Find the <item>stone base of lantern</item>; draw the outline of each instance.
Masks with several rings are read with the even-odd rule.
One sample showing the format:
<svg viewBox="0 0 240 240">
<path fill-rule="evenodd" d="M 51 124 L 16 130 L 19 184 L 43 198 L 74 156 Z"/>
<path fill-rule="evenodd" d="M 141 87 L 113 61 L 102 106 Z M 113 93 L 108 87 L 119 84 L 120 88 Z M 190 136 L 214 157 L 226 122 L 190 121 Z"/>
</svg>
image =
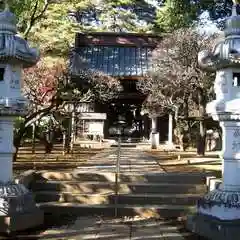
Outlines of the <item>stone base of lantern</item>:
<svg viewBox="0 0 240 240">
<path fill-rule="evenodd" d="M 216 189 L 206 194 L 203 198 L 198 201 L 197 212 L 195 215 L 188 217 L 187 224 L 187 229 L 199 235 L 208 239 L 212 239 L 225 240 L 230 239 L 232 240 L 239 239 L 240 231 L 240 192 L 232 191 L 225 191 L 221 189 Z"/>
<path fill-rule="evenodd" d="M 0 184 L 0 233 L 8 233 L 25 230 L 31 228 L 39 226 L 43 224 L 44 216 L 42 211 L 37 208 L 32 194 L 21 184 L 11 183 L 4 183 Z"/>
<path fill-rule="evenodd" d="M 151 136 L 151 148 L 153 149 L 157 149 L 159 146 L 159 134 L 157 131 L 156 133 L 152 133 Z"/>
<path fill-rule="evenodd" d="M 189 216 L 187 221 L 186 228 L 190 231 L 197 234 L 198 235 L 207 239 L 216 240 L 239 240 L 240 232 L 240 220 L 221 220 L 217 218 L 215 218 L 209 215 L 205 215 L 200 213 L 197 214 L 192 216 Z"/>
</svg>

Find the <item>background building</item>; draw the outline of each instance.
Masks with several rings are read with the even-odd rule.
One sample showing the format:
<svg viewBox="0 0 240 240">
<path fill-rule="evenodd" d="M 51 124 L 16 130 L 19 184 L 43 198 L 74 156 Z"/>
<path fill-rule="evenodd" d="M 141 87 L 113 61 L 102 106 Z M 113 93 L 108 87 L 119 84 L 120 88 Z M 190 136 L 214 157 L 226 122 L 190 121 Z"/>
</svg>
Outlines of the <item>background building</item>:
<svg viewBox="0 0 240 240">
<path fill-rule="evenodd" d="M 99 71 L 117 78 L 121 81 L 121 90 L 117 97 L 106 104 L 98 102 L 94 104 L 94 107 L 91 107 L 91 112 L 100 113 L 106 113 L 106 118 L 104 126 L 104 138 L 110 137 L 109 130 L 117 120 L 119 116 L 125 117 L 127 123 L 126 127 L 131 133 L 131 138 L 144 139 L 142 137 L 149 138 L 151 130 L 151 122 L 148 116 L 141 111 L 142 103 L 146 97 L 138 90 L 136 84 L 139 79 L 144 77 L 147 72 L 150 68 L 150 60 L 153 49 L 156 47 L 161 37 L 152 35 L 129 33 L 102 33 L 93 33 L 85 34 L 77 33 L 76 38 L 74 52 L 71 62 L 72 79 L 80 84 L 81 68 L 84 66 L 81 66 L 79 59 L 85 63 L 84 67 L 93 70 Z M 160 134 L 161 141 L 167 140 L 168 126 L 168 117 L 166 116 L 158 119 L 158 130 Z M 86 125 L 86 118 L 83 122 L 79 122 L 76 126 L 86 133 L 89 132 Z"/>
</svg>

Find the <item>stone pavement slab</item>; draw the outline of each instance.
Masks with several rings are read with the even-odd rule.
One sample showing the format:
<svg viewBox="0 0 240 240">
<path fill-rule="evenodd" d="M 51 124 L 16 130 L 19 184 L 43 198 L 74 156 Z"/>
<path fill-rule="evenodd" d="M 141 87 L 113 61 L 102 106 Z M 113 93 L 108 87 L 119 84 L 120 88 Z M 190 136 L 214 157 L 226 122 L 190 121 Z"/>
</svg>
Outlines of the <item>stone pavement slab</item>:
<svg viewBox="0 0 240 240">
<path fill-rule="evenodd" d="M 163 170 L 157 162 L 155 158 L 144 152 L 136 148 L 132 148 L 122 147 L 120 151 L 120 172 L 138 172 L 136 171 L 143 172 L 162 172 Z M 94 170 L 101 171 L 115 171 L 115 168 L 118 155 L 118 148 L 108 148 L 110 149 L 105 149 L 100 153 L 92 157 L 85 163 L 81 164 L 77 169 L 83 171 L 89 170 L 94 171 Z"/>
<path fill-rule="evenodd" d="M 16 239 L 43 239 L 74 240 L 91 240 L 95 239 L 110 240 L 120 240 L 157 239 L 177 239 L 179 240 L 186 239 L 185 237 L 193 236 L 193 234 L 185 231 L 181 222 L 171 221 L 156 219 L 137 219 L 139 218 L 117 219 L 99 220 L 93 217 L 87 218 L 80 218 L 70 225 L 66 225 L 61 227 L 54 227 L 38 234 L 26 234 L 18 235 Z"/>
</svg>

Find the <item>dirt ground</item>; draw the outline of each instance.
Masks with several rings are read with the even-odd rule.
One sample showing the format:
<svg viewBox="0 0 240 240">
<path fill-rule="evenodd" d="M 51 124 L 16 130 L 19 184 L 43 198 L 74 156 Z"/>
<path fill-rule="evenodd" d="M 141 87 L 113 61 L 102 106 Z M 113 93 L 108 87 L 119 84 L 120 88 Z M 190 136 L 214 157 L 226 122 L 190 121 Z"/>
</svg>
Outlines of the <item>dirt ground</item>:
<svg viewBox="0 0 240 240">
<path fill-rule="evenodd" d="M 212 171 L 221 172 L 221 167 L 222 163 L 220 158 L 217 152 L 206 152 L 206 156 L 197 156 L 195 152 L 170 152 L 155 150 L 150 150 L 145 152 L 155 159 L 164 171 L 169 172 L 205 172 Z"/>
</svg>

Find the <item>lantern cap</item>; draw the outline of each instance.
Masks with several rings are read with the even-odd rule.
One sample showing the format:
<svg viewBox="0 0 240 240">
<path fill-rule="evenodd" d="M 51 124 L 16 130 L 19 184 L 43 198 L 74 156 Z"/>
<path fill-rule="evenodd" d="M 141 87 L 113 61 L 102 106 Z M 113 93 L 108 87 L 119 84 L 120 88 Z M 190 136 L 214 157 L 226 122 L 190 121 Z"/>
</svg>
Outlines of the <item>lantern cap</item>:
<svg viewBox="0 0 240 240">
<path fill-rule="evenodd" d="M 35 65 L 39 59 L 39 53 L 37 49 L 31 48 L 26 40 L 17 35 L 17 19 L 15 15 L 7 8 L 4 11 L 0 12 L 0 64 L 9 64 L 20 65 L 24 67 L 29 67 Z"/>
</svg>

